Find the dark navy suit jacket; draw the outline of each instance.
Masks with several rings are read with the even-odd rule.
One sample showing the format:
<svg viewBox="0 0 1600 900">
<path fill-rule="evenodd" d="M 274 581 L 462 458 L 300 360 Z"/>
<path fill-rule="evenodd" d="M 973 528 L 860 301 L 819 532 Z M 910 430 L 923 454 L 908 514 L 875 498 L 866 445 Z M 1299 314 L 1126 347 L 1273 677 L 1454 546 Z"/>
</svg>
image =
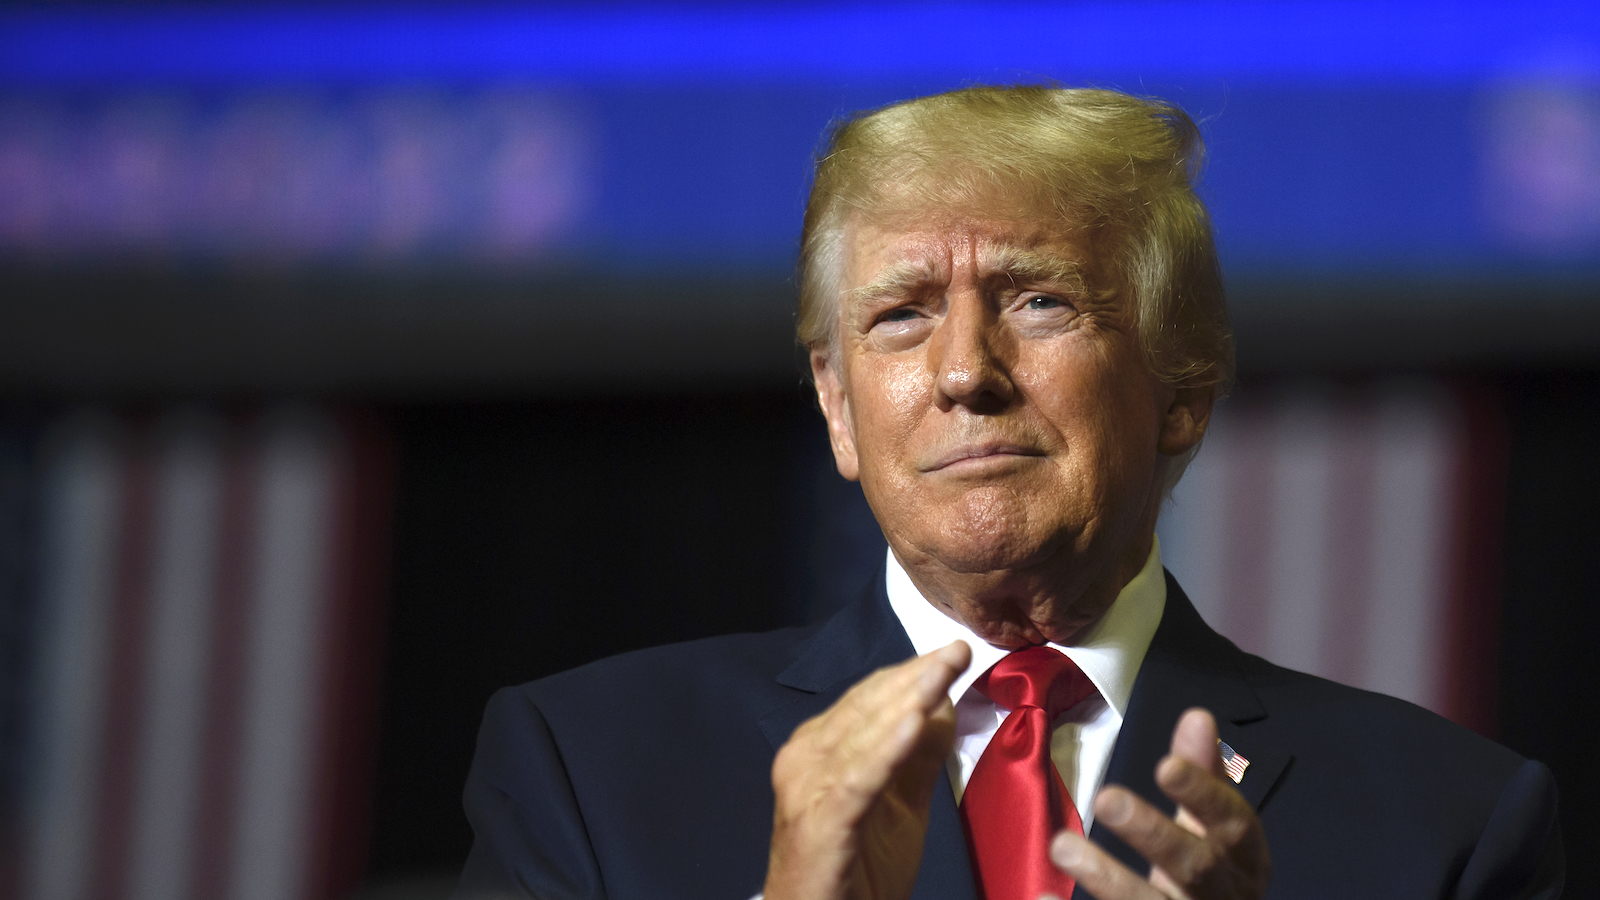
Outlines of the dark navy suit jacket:
<svg viewBox="0 0 1600 900">
<path fill-rule="evenodd" d="M 763 887 L 773 807 L 770 768 L 775 752 L 803 720 L 820 713 L 869 671 L 911 657 L 913 648 L 890 608 L 879 577 L 876 589 L 820 627 L 724 637 L 630 653 L 497 693 L 488 705 L 464 801 L 476 837 L 456 898 L 533 897 L 542 900 L 746 900 Z M 1165 612 L 1137 678 L 1109 767 L 1107 782 L 1124 784 L 1166 810 L 1173 806 L 1154 786 L 1153 772 L 1182 710 L 1199 705 L 1214 712 L 1223 739 L 1251 762 L 1238 788 L 1262 816 L 1275 865 L 1269 898 L 1553 898 L 1559 896 L 1563 865 L 1553 779 L 1548 769 L 1410 704 L 1281 668 L 1243 652 L 1206 626 L 1169 574 Z M 952 792 L 940 782 L 913 900 L 977 900 Z M 1089 836 L 1141 873 L 1149 867 L 1098 824 Z"/>
</svg>

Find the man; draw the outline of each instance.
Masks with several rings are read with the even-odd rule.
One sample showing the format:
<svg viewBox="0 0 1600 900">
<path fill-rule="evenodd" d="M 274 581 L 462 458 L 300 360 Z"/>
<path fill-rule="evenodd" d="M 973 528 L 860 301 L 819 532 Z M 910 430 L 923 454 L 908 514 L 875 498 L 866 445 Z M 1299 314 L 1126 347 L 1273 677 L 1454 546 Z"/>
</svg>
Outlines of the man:
<svg viewBox="0 0 1600 900">
<path fill-rule="evenodd" d="M 859 481 L 891 547 L 884 574 L 858 602 L 818 629 L 728 637 L 626 655 L 497 694 L 486 716 L 465 801 L 477 838 L 457 895 L 556 898 L 751 897 L 769 900 L 1093 897 L 1556 897 L 1562 874 L 1549 771 L 1412 706 L 1277 668 L 1241 652 L 1206 627 L 1162 566 L 1153 531 L 1163 496 L 1203 437 L 1213 401 L 1232 376 L 1231 343 L 1207 217 L 1191 186 L 1201 150 L 1194 124 L 1178 109 L 1115 92 L 974 88 L 891 106 L 840 125 L 819 162 L 803 231 L 800 325 L 840 474 Z"/>
</svg>

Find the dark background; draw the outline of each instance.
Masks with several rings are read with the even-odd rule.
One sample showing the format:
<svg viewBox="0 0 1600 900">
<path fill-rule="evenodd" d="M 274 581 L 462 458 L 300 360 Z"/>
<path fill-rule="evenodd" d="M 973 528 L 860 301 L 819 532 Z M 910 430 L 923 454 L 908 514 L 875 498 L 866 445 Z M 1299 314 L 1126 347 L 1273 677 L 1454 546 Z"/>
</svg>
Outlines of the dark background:
<svg viewBox="0 0 1600 900">
<path fill-rule="evenodd" d="M 445 875 L 459 865 L 471 841 L 458 798 L 481 708 L 491 691 L 618 652 L 668 641 L 802 623 L 827 609 L 827 594 L 876 566 L 882 540 L 836 540 L 835 529 L 871 529 L 857 490 L 832 473 L 821 420 L 803 387 L 782 391 L 392 408 L 400 458 L 394 570 L 370 872 L 376 882 L 431 870 Z M 1562 793 L 1562 818 L 1570 866 L 1568 897 L 1594 896 L 1600 884 L 1592 848 L 1600 845 L 1600 829 L 1586 811 L 1600 800 L 1593 699 L 1600 690 L 1600 612 L 1593 555 L 1600 542 L 1600 478 L 1591 451 L 1600 436 L 1600 369 L 1473 374 L 1504 409 L 1510 437 L 1504 523 L 1499 654 L 1483 664 L 1499 669 L 1499 741 L 1554 768 Z M 1242 391 L 1270 390 L 1274 377 L 1246 379 Z"/>
<path fill-rule="evenodd" d="M 130 415 L 187 402 L 242 409 L 289 401 L 357 411 L 387 437 L 394 474 L 368 872 L 371 887 L 444 892 L 471 839 L 458 799 L 481 710 L 493 690 L 639 646 L 817 620 L 877 567 L 883 547 L 856 488 L 837 478 L 792 339 L 792 264 L 810 155 L 830 119 L 851 110 L 975 82 L 1057 80 L 1164 95 L 1199 119 L 1211 156 L 1201 190 L 1212 206 L 1239 340 L 1240 398 L 1312 379 L 1359 383 L 1412 374 L 1471 384 L 1504 422 L 1503 514 L 1491 525 L 1495 584 L 1499 741 L 1553 766 L 1561 789 L 1571 897 L 1600 896 L 1600 777 L 1594 769 L 1600 633 L 1595 560 L 1600 522 L 1600 9 L 1593 4 L 1065 4 L 617 3 L 264 5 L 0 3 L 0 424 L 41 422 L 87 404 Z M 22 625 L 5 637 L 8 667 L 28 662 Z M 0 751 L 14 752 L 17 704 L 7 697 Z M 2 475 L 27 447 L 1 444 Z M 21 568 L 0 557 L 0 592 Z M 29 546 L 19 530 L 0 549 Z"/>
</svg>

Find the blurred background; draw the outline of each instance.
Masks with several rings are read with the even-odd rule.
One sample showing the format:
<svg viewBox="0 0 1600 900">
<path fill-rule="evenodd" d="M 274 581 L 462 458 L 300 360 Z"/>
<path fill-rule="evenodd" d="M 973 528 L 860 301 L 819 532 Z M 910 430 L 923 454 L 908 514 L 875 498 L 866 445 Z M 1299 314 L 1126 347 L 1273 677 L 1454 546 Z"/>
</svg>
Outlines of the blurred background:
<svg viewBox="0 0 1600 900">
<path fill-rule="evenodd" d="M 858 490 L 836 476 L 792 336 L 792 268 L 810 156 L 827 124 L 841 113 L 970 83 L 1054 80 L 1159 95 L 1200 120 L 1211 154 L 1206 176 L 1238 333 L 1241 382 L 1161 523 L 1164 558 L 1211 622 L 1242 645 L 1283 663 L 1412 699 L 1554 767 L 1561 787 L 1571 897 L 1600 896 L 1596 703 L 1600 690 L 1600 522 L 1600 9 L 1582 3 L 727 3 L 0 5 L 0 896 L 31 900 L 443 898 L 471 840 L 458 800 L 483 706 L 491 691 L 633 647 L 822 618 L 876 570 L 884 548 Z"/>
</svg>

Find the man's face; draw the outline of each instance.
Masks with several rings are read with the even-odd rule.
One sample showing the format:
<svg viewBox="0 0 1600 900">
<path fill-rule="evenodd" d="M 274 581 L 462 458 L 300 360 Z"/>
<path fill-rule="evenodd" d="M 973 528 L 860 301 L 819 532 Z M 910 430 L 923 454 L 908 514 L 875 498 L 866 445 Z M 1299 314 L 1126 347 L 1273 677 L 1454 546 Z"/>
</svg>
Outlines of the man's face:
<svg viewBox="0 0 1600 900">
<path fill-rule="evenodd" d="M 1032 222 L 931 213 L 899 228 L 856 221 L 847 229 L 838 346 L 813 352 L 812 363 L 839 470 L 860 482 L 892 548 L 925 595 L 990 641 L 1007 646 L 1067 638 L 1100 614 L 1147 557 L 1168 458 L 1191 447 L 1203 430 L 1205 413 L 1150 374 L 1139 346 L 1131 300 L 1107 279 L 1082 231 Z"/>
</svg>

